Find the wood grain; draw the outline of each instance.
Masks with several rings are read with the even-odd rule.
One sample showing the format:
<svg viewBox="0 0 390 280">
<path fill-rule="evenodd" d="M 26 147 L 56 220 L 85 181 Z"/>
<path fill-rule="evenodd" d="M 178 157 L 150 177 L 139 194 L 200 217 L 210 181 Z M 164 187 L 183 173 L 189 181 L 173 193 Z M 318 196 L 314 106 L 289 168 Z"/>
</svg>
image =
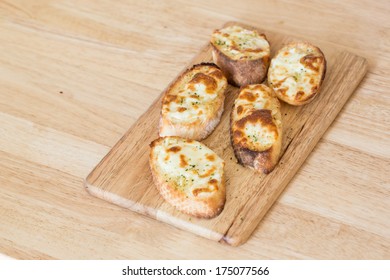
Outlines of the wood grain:
<svg viewBox="0 0 390 280">
<path fill-rule="evenodd" d="M 302 259 L 390 259 L 390 130 L 390 80 L 389 1 L 346 0 L 337 2 L 325 0 L 303 1 L 257 1 L 253 0 L 231 1 L 152 1 L 64 0 L 0 0 L 0 217 L 0 253 L 19 259 Z M 154 101 L 165 87 L 204 45 L 213 30 L 231 19 L 266 28 L 270 32 L 289 34 L 350 52 L 367 58 L 369 66 L 368 73 L 312 152 L 246 243 L 238 247 L 226 246 L 90 196 L 83 188 L 83 180 L 128 129 Z"/>
<path fill-rule="evenodd" d="M 164 201 L 153 184 L 148 162 L 150 149 L 148 144 L 158 137 L 158 127 L 163 93 L 135 123 L 91 173 L 87 178 L 85 183 L 88 191 L 93 195 L 113 203 L 184 229 L 213 240 L 222 241 L 235 246 L 239 245 L 246 241 L 269 209 L 292 178 L 360 82 L 367 70 L 367 63 L 365 59 L 347 52 L 322 44 L 320 47 L 324 52 L 328 62 L 328 71 L 320 95 L 309 105 L 296 107 L 283 103 L 281 109 L 284 127 L 281 162 L 270 175 L 259 174 L 237 164 L 230 142 L 229 131 L 231 110 L 239 89 L 230 85 L 226 93 L 225 108 L 220 122 L 215 131 L 203 142 L 225 160 L 227 202 L 223 211 L 219 216 L 211 220 L 199 219 L 180 213 Z M 260 33 L 265 33 L 270 42 L 273 54 L 285 43 L 299 39 L 258 29 Z M 212 61 L 211 47 L 207 44 L 187 67 L 191 68 L 193 64 Z M 231 25 L 243 23 L 230 22 L 224 25 Z"/>
</svg>

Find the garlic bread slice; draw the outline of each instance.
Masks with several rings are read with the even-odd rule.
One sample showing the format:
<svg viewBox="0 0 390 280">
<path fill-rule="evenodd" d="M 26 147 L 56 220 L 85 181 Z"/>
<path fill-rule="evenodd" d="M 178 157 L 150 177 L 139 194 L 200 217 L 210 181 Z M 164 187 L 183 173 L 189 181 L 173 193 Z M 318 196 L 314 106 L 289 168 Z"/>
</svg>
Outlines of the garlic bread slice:
<svg viewBox="0 0 390 280">
<path fill-rule="evenodd" d="M 167 90 L 164 95 L 162 102 L 162 108 L 159 127 L 159 134 L 161 137 L 166 136 L 177 136 L 189 139 L 201 140 L 207 137 L 215 128 L 219 123 L 224 107 L 225 91 L 227 87 L 227 81 L 220 69 L 215 64 L 209 63 L 203 63 L 194 66 L 183 73 Z"/>
<path fill-rule="evenodd" d="M 286 45 L 279 50 L 271 62 L 268 74 L 268 84 L 275 92 L 278 98 L 292 105 L 302 105 L 312 101 L 315 96 L 319 93 L 321 85 L 325 77 L 326 71 L 326 60 L 324 55 L 319 48 L 306 42 L 295 42 Z"/>
<path fill-rule="evenodd" d="M 271 172 L 277 163 L 281 152 L 282 136 L 282 122 L 280 108 L 280 104 L 272 89 L 262 84 L 250 85 L 241 88 L 240 92 L 234 103 L 233 109 L 231 113 L 231 141 L 236 157 L 241 165 L 249 167 L 266 174 Z"/>
<path fill-rule="evenodd" d="M 224 161 L 214 152 L 203 144 L 197 141 L 171 136 L 173 137 L 160 137 L 152 142 L 149 161 L 155 185 L 164 199 L 173 206 L 184 213 L 201 218 L 212 218 L 219 214 L 223 209 L 225 201 Z"/>
<path fill-rule="evenodd" d="M 234 25 L 217 30 L 212 34 L 211 41 L 213 60 L 221 69 L 230 83 L 236 86 L 244 86 L 244 85 L 260 83 L 265 79 L 270 59 L 270 46 L 264 34 L 259 34 L 256 30 L 248 29 L 240 26 Z"/>
</svg>

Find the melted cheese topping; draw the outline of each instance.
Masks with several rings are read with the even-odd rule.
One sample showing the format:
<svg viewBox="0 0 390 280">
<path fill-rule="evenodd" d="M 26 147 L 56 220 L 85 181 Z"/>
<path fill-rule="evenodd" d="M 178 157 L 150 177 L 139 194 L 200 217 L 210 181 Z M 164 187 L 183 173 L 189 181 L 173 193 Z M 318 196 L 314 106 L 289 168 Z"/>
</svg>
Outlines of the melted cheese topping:
<svg viewBox="0 0 390 280">
<path fill-rule="evenodd" d="M 279 128 L 281 124 L 280 118 L 281 120 L 278 101 L 273 95 L 272 90 L 266 86 L 261 84 L 262 85 L 250 85 L 243 88 L 235 101 L 233 112 L 233 122 L 232 126 L 233 140 L 235 144 L 251 150 L 260 152 L 269 149 L 275 142 L 278 138 L 280 133 Z"/>
<path fill-rule="evenodd" d="M 164 96 L 162 110 L 162 116 L 172 124 L 190 124 L 198 122 L 206 122 L 210 117 L 214 117 L 219 107 L 215 101 L 219 99 L 223 101 L 224 91 L 227 85 L 227 82 L 221 71 L 216 66 L 206 65 L 201 65 L 195 67 L 184 74 L 180 83 L 174 90 L 169 92 Z"/>
<path fill-rule="evenodd" d="M 324 63 L 324 57 L 318 50 L 318 49 L 305 43 L 298 43 L 283 47 L 271 61 L 268 76 L 268 83 L 281 98 L 288 102 L 288 100 L 304 100 L 317 91 L 320 85 L 323 73 Z"/>
<path fill-rule="evenodd" d="M 229 57 L 235 60 L 244 59 L 248 60 L 252 60 L 264 57 L 270 55 L 270 47 L 268 42 L 266 39 L 264 34 L 259 35 L 257 31 L 249 30 L 239 26 L 231 26 L 218 30 L 217 30 L 212 34 L 211 43 L 223 53 Z"/>
<path fill-rule="evenodd" d="M 157 164 L 160 171 L 163 175 L 165 182 L 175 186 L 177 190 L 185 193 L 187 197 L 207 197 L 218 191 L 218 187 L 222 185 L 223 175 L 224 161 L 210 149 L 200 142 L 193 140 L 187 140 L 176 137 L 165 137 L 160 144 L 153 147 L 155 155 L 157 156 Z"/>
</svg>

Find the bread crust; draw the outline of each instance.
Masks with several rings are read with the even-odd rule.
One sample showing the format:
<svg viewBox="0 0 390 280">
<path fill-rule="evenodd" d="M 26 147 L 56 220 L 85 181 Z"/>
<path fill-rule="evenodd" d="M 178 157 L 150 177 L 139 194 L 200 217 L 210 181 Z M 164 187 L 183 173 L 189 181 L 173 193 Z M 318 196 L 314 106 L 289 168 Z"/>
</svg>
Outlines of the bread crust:
<svg viewBox="0 0 390 280">
<path fill-rule="evenodd" d="M 212 55 L 214 63 L 220 67 L 224 74 L 227 78 L 229 83 L 235 86 L 239 87 L 251 84 L 257 84 L 263 82 L 267 74 L 268 69 L 270 60 L 269 56 L 264 56 L 264 57 L 252 60 L 234 60 L 229 57 L 222 52 L 215 46 L 211 43 L 212 49 Z"/>
<path fill-rule="evenodd" d="M 204 139 L 213 131 L 220 121 L 224 108 L 225 91 L 227 87 L 227 80 L 218 66 L 213 63 L 201 63 L 193 66 L 182 73 L 167 89 L 164 93 L 164 96 L 162 102 L 162 110 L 160 115 L 159 128 L 159 137 L 168 136 L 177 136 L 189 139 L 200 140 Z M 202 116 L 206 116 L 205 120 L 198 118 L 191 123 L 185 121 L 181 122 L 175 122 L 164 113 L 164 105 L 170 100 L 167 100 L 168 96 L 178 96 L 177 89 L 183 85 L 185 78 L 192 73 L 202 73 L 202 69 L 206 68 L 211 69 L 216 73 L 213 78 L 221 83 L 222 87 L 218 90 L 216 99 L 209 105 L 210 111 L 208 112 L 203 112 Z"/>
<path fill-rule="evenodd" d="M 168 181 L 168 182 L 164 179 L 164 175 L 159 168 L 157 158 L 154 147 L 161 145 L 165 138 L 177 139 L 181 141 L 194 141 L 174 136 L 169 136 L 167 137 L 161 137 L 153 141 L 150 145 L 151 149 L 149 159 L 149 163 L 154 183 L 160 194 L 167 202 L 178 210 L 186 214 L 199 218 L 210 219 L 220 214 L 224 207 L 226 199 L 225 182 L 225 175 L 222 173 L 221 183 L 217 186 L 218 190 L 212 193 L 212 195 L 206 197 L 190 196 L 186 195 L 186 193 L 179 191 L 175 185 Z M 205 146 L 199 142 L 198 143 Z"/>
<path fill-rule="evenodd" d="M 271 64 L 268 73 L 268 77 L 267 81 L 269 86 L 273 89 L 279 99 L 291 105 L 298 106 L 306 104 L 312 101 L 316 95 L 320 94 L 321 87 L 326 75 L 327 66 L 327 62 L 324 54 L 319 47 L 315 46 L 308 42 L 290 42 L 282 47 L 275 55 L 273 59 L 271 60 Z M 282 53 L 291 48 L 312 49 L 313 51 L 304 56 L 308 59 L 312 56 L 313 57 L 317 57 L 322 60 L 319 66 L 319 70 L 317 74 L 319 77 L 318 82 L 311 84 L 311 90 L 306 92 L 298 91 L 290 97 L 286 95 L 283 89 L 278 88 L 278 84 L 275 85 L 275 81 L 272 80 L 273 65 L 272 60 L 280 56 Z M 303 67 L 311 66 L 309 65 Z"/>
<path fill-rule="evenodd" d="M 227 78 L 229 83 L 233 85 L 238 87 L 243 86 L 250 84 L 257 84 L 263 82 L 266 77 L 270 61 L 270 55 L 269 42 L 264 34 L 259 34 L 256 29 L 245 27 L 238 25 L 234 25 L 245 30 L 253 31 L 260 39 L 260 37 L 264 39 L 268 45 L 268 50 L 263 50 L 267 53 L 257 58 L 246 58 L 245 56 L 241 58 L 235 58 L 221 51 L 221 47 L 215 44 L 213 38 L 211 39 L 210 44 L 212 48 L 212 54 L 214 63 L 220 67 L 224 74 Z M 243 53 L 245 50 L 239 50 L 239 53 Z M 219 32 L 221 30 L 217 30 L 213 33 Z"/>
<path fill-rule="evenodd" d="M 237 100 L 240 96 L 239 95 L 234 103 L 230 116 L 230 136 L 231 142 L 234 152 L 239 164 L 250 168 L 260 173 L 269 174 L 274 169 L 278 162 L 280 156 L 282 144 L 282 122 L 280 110 L 280 104 L 276 96 L 272 90 L 265 85 L 261 85 L 251 85 L 249 89 L 248 88 L 248 86 L 240 88 L 240 94 L 250 89 L 254 87 L 261 87 L 268 91 L 271 95 L 267 108 L 253 110 L 243 118 L 237 119 L 236 113 L 238 109 Z M 245 120 L 245 118 L 251 118 L 260 121 L 264 126 L 269 125 L 275 129 L 276 129 L 276 139 L 271 146 L 261 150 L 256 150 L 243 142 L 238 140 L 236 125 L 240 120 Z M 244 136 L 248 139 L 248 135 Z"/>
</svg>

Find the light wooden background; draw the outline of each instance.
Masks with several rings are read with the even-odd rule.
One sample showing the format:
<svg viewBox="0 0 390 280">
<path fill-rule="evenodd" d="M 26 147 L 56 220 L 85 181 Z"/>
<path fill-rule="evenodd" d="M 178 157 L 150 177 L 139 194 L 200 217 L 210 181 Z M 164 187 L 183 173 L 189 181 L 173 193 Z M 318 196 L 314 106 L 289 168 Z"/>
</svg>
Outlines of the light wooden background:
<svg viewBox="0 0 390 280">
<path fill-rule="evenodd" d="M 390 76 L 390 5 L 388 1 L 322 1 L 223 1 L 120 1 L 98 0 L 94 1 L 0 0 L 0 253 L 14 258 L 29 259 L 226 259 L 281 259 L 390 259 Z M 240 21 L 266 29 L 330 42 L 369 59 L 369 72 L 354 95 L 285 191 L 245 245 L 236 248 L 214 242 L 118 207 L 88 195 L 83 188 L 83 179 L 131 125 L 207 41 L 211 32 L 230 20 Z"/>
</svg>

